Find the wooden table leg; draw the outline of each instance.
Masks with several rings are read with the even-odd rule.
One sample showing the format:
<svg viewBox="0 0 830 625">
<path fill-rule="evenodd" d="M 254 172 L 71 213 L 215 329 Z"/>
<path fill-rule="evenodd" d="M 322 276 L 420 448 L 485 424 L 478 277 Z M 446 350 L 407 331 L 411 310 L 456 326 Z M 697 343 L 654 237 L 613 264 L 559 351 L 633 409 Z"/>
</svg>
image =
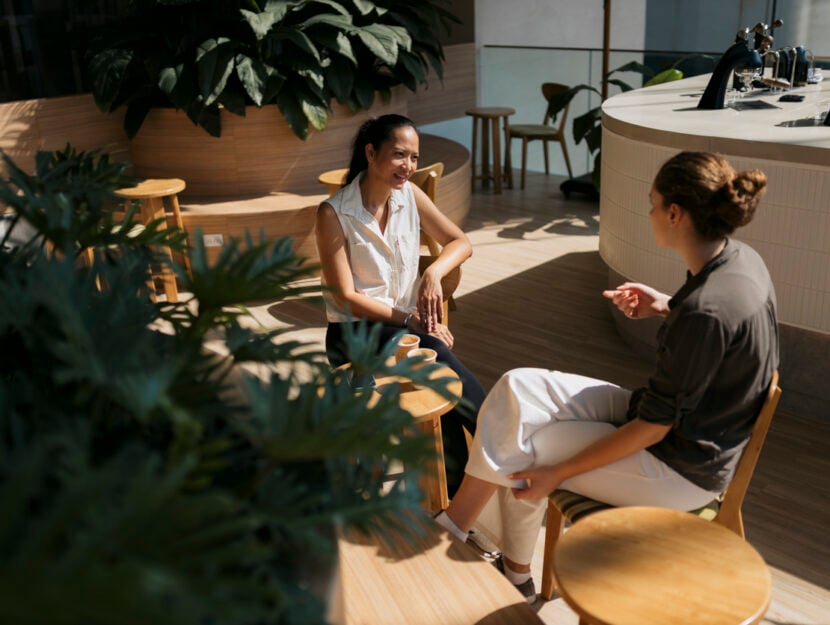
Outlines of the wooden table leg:
<svg viewBox="0 0 830 625">
<path fill-rule="evenodd" d="M 482 179 L 482 187 L 487 187 L 491 176 L 490 169 L 490 134 L 491 120 L 488 118 L 482 118 L 482 171 L 481 175 Z"/>
<path fill-rule="evenodd" d="M 475 182 L 477 178 L 476 171 L 477 145 L 478 128 L 479 124 L 479 118 L 473 115 L 472 120 L 472 126 L 473 130 L 472 139 L 471 162 L 471 182 L 472 190 L 475 191 Z"/>
<path fill-rule="evenodd" d="M 420 422 L 419 427 L 426 433 L 432 435 L 435 447 L 435 458 L 429 461 L 428 466 L 422 477 L 420 484 L 425 496 L 424 506 L 435 513 L 446 508 L 449 504 L 441 423 L 438 416 L 429 421 Z"/>
<path fill-rule="evenodd" d="M 512 157 L 511 151 L 510 130 L 509 117 L 505 116 L 504 119 L 505 154 L 505 171 L 508 189 L 513 189 Z"/>
<path fill-rule="evenodd" d="M 502 190 L 502 178 L 501 157 L 500 136 L 502 131 L 500 127 L 499 118 L 496 117 L 491 120 L 491 125 L 493 148 L 493 168 L 494 190 L 494 194 L 501 194 Z"/>
</svg>

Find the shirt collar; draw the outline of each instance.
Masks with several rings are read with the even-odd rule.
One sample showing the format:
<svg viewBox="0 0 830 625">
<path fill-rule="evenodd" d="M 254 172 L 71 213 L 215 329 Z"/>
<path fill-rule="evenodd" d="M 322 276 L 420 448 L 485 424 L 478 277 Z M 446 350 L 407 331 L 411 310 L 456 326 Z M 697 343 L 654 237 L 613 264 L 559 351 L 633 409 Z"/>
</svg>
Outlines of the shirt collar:
<svg viewBox="0 0 830 625">
<path fill-rule="evenodd" d="M 697 274 L 693 275 L 687 269 L 686 276 L 686 281 L 669 301 L 669 308 L 672 309 L 678 305 L 690 292 L 706 281 L 709 274 L 722 265 L 737 254 L 737 247 L 728 237 L 726 243 L 720 253 L 704 265 L 703 267 Z"/>
<path fill-rule="evenodd" d="M 343 200 L 341 204 L 341 212 L 365 222 L 373 217 L 363 207 L 363 203 L 359 184 L 361 179 L 365 176 L 365 172 L 362 172 L 350 183 L 343 190 Z M 389 204 L 392 213 L 395 213 L 403 209 L 405 205 L 404 197 L 404 189 L 406 184 L 400 189 L 392 189 Z"/>
</svg>

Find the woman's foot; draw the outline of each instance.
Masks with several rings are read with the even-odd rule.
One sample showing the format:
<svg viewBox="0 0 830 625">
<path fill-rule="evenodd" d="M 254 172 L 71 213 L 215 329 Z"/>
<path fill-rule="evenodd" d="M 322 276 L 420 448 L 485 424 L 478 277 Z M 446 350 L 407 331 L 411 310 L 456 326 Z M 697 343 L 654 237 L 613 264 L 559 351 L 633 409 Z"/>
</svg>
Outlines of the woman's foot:
<svg viewBox="0 0 830 625">
<path fill-rule="evenodd" d="M 493 561 L 493 564 L 516 588 L 525 598 L 528 604 L 532 604 L 536 601 L 537 595 L 534 582 L 530 573 L 516 573 L 506 566 L 504 560 L 504 556 L 500 556 Z"/>
</svg>

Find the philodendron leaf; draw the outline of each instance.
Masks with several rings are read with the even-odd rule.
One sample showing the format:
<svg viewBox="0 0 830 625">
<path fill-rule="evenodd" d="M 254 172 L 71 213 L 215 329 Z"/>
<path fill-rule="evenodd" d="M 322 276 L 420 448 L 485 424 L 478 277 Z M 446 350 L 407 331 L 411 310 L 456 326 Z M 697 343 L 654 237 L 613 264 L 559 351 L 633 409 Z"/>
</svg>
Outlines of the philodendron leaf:
<svg viewBox="0 0 830 625">
<path fill-rule="evenodd" d="M 308 134 L 308 120 L 303 110 L 302 105 L 298 100 L 296 93 L 285 93 L 292 91 L 289 89 L 282 89 L 277 95 L 277 103 L 282 114 L 294 134 L 301 139 L 305 140 Z"/>
<path fill-rule="evenodd" d="M 327 28 L 325 32 L 314 32 L 314 40 L 317 44 L 332 52 L 349 60 L 353 66 L 357 64 L 357 60 L 352 47 L 351 42 L 347 36 L 341 31 L 334 32 Z"/>
<path fill-rule="evenodd" d="M 372 24 L 362 27 L 357 33 L 359 38 L 374 55 L 383 62 L 391 66 L 397 64 L 398 48 L 400 42 L 396 32 L 392 27 L 380 24 Z"/>
<path fill-rule="evenodd" d="M 208 106 L 215 102 L 224 89 L 228 79 L 234 69 L 235 45 L 227 38 L 218 38 L 216 39 L 209 39 L 202 43 L 197 49 L 198 82 L 200 93 L 204 99 L 204 105 Z"/>
<path fill-rule="evenodd" d="M 368 0 L 353 0 L 354 5 L 362 15 L 367 15 L 374 10 L 377 10 L 379 14 L 386 13 L 385 9 L 378 7 L 375 3 Z"/>
<path fill-rule="evenodd" d="M 219 97 L 217 101 L 229 112 L 242 117 L 246 117 L 246 103 L 245 93 L 237 87 L 233 89 L 226 88 Z"/>
<path fill-rule="evenodd" d="M 133 139 L 143 123 L 151 107 L 151 102 L 149 98 L 134 98 L 128 105 L 124 121 L 124 127 L 129 139 Z"/>
<path fill-rule="evenodd" d="M 257 40 L 259 41 L 266 37 L 272 27 L 283 19 L 287 11 L 287 5 L 281 5 L 272 11 L 267 10 L 263 12 L 257 13 L 243 9 L 240 10 L 244 20 L 251 28 L 255 35 Z"/>
<path fill-rule="evenodd" d="M 323 4 L 328 6 L 332 8 L 337 12 L 342 15 L 351 15 L 350 11 L 344 7 L 341 3 L 337 2 L 334 0 L 310 0 L 309 4 Z"/>
<path fill-rule="evenodd" d="M 302 102 L 302 109 L 306 117 L 314 128 L 318 130 L 323 130 L 327 124 L 327 109 L 323 106 L 316 104 L 304 99 Z"/>
<path fill-rule="evenodd" d="M 342 103 L 347 101 L 352 91 L 354 80 L 354 73 L 352 64 L 340 57 L 332 57 L 330 66 L 324 70 L 327 85 L 338 101 Z"/>
<path fill-rule="evenodd" d="M 331 26 L 340 31 L 352 32 L 355 29 L 351 15 L 342 15 L 320 14 L 312 17 L 302 23 L 299 27 L 304 31 L 312 27 L 321 24 Z"/>
<path fill-rule="evenodd" d="M 597 107 L 575 118 L 573 122 L 573 136 L 576 144 L 585 139 L 595 126 L 601 117 L 601 109 Z"/>
<path fill-rule="evenodd" d="M 318 49 L 307 35 L 293 28 L 279 27 L 274 30 L 271 36 L 278 40 L 287 40 L 293 43 L 302 50 L 312 55 L 319 64 L 321 59 Z"/>
<path fill-rule="evenodd" d="M 251 58 L 240 53 L 236 58 L 236 73 L 247 94 L 256 105 L 260 106 L 270 101 L 279 90 L 284 80 L 276 69 L 256 59 Z"/>
<path fill-rule="evenodd" d="M 608 84 L 612 84 L 618 86 L 622 92 L 625 92 L 633 90 L 633 87 L 627 83 L 619 79 L 607 79 Z"/>
<path fill-rule="evenodd" d="M 92 58 L 89 64 L 89 70 L 93 78 L 92 88 L 97 105 L 102 112 L 111 112 L 113 108 L 112 104 L 118 100 L 119 91 L 127 73 L 127 69 L 133 58 L 133 51 L 126 49 L 110 49 L 97 54 Z"/>
</svg>

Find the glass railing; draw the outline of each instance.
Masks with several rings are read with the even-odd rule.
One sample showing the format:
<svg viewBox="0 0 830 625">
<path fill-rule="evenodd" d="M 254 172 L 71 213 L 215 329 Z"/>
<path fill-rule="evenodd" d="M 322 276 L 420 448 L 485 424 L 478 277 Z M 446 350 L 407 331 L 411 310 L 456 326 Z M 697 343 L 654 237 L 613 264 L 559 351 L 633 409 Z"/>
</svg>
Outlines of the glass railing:
<svg viewBox="0 0 830 625">
<path fill-rule="evenodd" d="M 543 122 L 546 106 L 541 91 L 542 82 L 556 82 L 571 86 L 586 84 L 601 92 L 602 51 L 593 49 L 536 48 L 485 46 L 479 52 L 477 72 L 478 84 L 477 103 L 482 106 L 507 106 L 515 109 L 517 113 L 510 118 L 510 124 Z M 711 72 L 721 54 L 708 54 L 706 58 L 687 54 L 650 51 L 624 51 L 614 50 L 609 53 L 609 72 L 632 61 L 643 64 L 656 74 L 681 59 L 678 67 L 686 77 Z M 571 104 L 566 122 L 567 145 L 574 175 L 578 176 L 592 170 L 592 160 L 584 143 L 575 144 L 572 134 L 572 120 L 601 104 L 600 94 L 585 90 L 575 96 Z M 470 148 L 471 140 L 471 123 L 468 117 L 423 127 L 424 131 L 448 137 Z M 528 171 L 545 171 L 541 142 L 528 147 Z M 549 148 L 551 174 L 568 175 L 564 159 L 557 144 Z M 615 72 L 612 77 L 634 88 L 643 86 L 643 74 L 636 72 Z M 513 166 L 519 167 L 521 160 L 521 143 L 514 140 L 511 151 Z M 621 92 L 619 86 L 609 85 L 608 96 Z"/>
</svg>

